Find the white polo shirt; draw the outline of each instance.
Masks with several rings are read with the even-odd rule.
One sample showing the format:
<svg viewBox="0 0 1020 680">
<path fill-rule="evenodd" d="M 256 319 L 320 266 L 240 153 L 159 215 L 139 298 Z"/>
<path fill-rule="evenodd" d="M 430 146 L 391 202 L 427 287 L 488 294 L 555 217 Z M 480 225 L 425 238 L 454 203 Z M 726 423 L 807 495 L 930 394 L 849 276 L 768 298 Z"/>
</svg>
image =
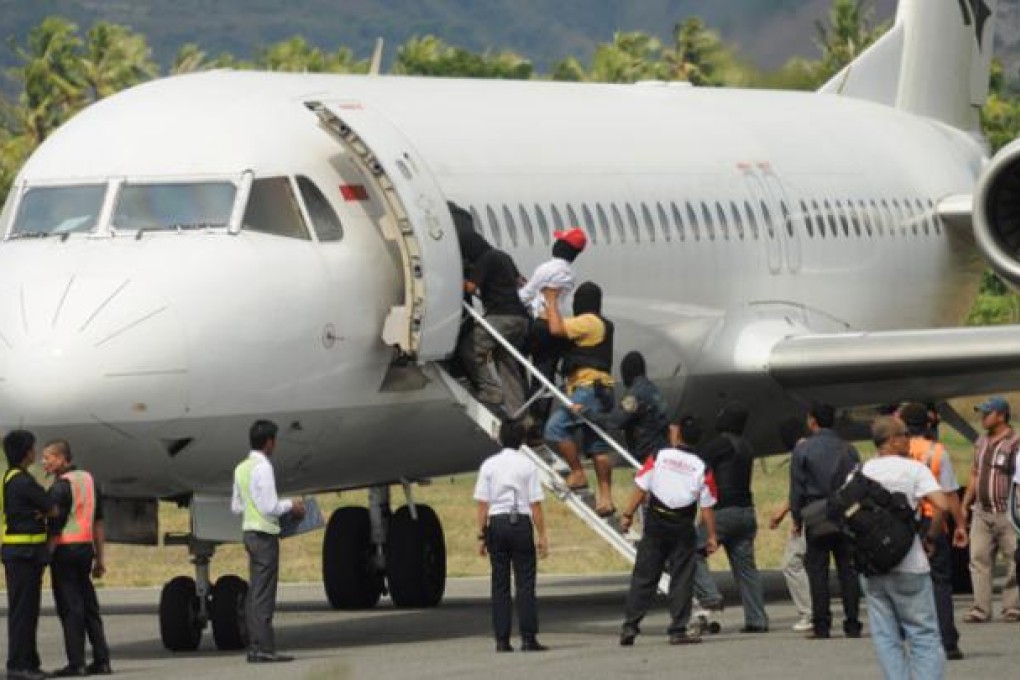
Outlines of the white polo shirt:
<svg viewBox="0 0 1020 680">
<path fill-rule="evenodd" d="M 517 513 L 531 515 L 531 503 L 541 502 L 544 498 L 537 467 L 525 454 L 517 450 L 506 448 L 486 460 L 480 468 L 474 492 L 474 500 L 489 503 L 488 516 L 507 514 L 516 506 Z"/>
<path fill-rule="evenodd" d="M 712 474 L 698 456 L 688 451 L 674 448 L 666 448 L 659 451 L 655 457 L 650 456 L 635 477 L 635 483 L 641 490 L 653 494 L 658 500 L 671 509 L 680 509 L 697 503 L 703 508 L 713 507 L 716 503 L 717 492 Z"/>
<path fill-rule="evenodd" d="M 520 299 L 528 308 L 533 318 L 545 317 L 545 298 L 542 292 L 544 288 L 559 289 L 558 305 L 562 314 L 566 300 L 572 293 L 575 286 L 575 275 L 570 263 L 561 258 L 554 257 L 537 267 L 532 275 L 524 286 L 518 290 Z"/>
</svg>

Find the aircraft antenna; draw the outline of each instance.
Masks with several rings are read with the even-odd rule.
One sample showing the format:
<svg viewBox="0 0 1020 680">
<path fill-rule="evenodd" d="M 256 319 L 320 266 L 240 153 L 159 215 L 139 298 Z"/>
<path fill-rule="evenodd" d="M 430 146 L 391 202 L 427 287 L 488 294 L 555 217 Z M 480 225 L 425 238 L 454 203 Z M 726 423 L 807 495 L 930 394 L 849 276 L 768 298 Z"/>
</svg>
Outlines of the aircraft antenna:
<svg viewBox="0 0 1020 680">
<path fill-rule="evenodd" d="M 384 40 L 382 37 L 378 37 L 375 42 L 369 68 L 369 75 L 380 75 L 384 44 Z"/>
</svg>

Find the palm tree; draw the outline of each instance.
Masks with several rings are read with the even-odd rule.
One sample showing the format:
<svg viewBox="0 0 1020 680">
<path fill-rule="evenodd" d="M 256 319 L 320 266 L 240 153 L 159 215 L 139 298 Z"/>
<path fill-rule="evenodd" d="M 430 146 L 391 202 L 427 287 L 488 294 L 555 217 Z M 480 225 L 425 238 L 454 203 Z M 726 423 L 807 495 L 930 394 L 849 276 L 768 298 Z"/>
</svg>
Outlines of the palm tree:
<svg viewBox="0 0 1020 680">
<path fill-rule="evenodd" d="M 80 60 L 82 77 L 86 86 L 88 101 L 96 101 L 126 88 L 155 77 L 158 73 L 158 67 L 151 57 L 151 51 L 144 36 L 123 26 L 100 21 L 89 30 L 84 47 L 84 53 Z"/>
</svg>

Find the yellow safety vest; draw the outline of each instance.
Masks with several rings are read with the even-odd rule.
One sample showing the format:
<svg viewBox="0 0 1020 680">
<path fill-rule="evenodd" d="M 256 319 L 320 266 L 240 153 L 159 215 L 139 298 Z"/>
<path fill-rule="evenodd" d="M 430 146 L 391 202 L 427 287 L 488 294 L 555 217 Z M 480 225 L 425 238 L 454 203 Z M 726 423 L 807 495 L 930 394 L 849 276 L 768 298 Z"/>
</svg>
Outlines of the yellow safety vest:
<svg viewBox="0 0 1020 680">
<path fill-rule="evenodd" d="M 250 456 L 235 468 L 235 482 L 238 486 L 244 505 L 242 531 L 254 531 L 276 535 L 280 533 L 279 519 L 272 517 L 268 517 L 261 514 L 255 504 L 251 494 L 251 481 L 254 468 L 257 460 Z"/>
<path fill-rule="evenodd" d="M 2 493 L 0 493 L 0 544 L 17 545 L 32 545 L 45 543 L 47 539 L 46 533 L 36 534 L 13 534 L 7 532 L 7 519 L 5 511 L 6 489 L 9 482 L 18 474 L 23 471 L 19 468 L 11 468 L 4 475 Z"/>
</svg>

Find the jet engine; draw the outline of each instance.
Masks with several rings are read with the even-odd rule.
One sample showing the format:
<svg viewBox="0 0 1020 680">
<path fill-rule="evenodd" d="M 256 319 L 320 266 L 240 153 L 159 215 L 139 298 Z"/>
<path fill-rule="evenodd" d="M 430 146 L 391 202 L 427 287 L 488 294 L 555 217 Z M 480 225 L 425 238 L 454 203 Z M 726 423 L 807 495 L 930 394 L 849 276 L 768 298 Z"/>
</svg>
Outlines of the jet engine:
<svg viewBox="0 0 1020 680">
<path fill-rule="evenodd" d="M 978 183 L 973 205 L 973 222 L 976 241 L 987 262 L 999 276 L 1013 288 L 1020 289 L 1020 138 L 1001 150 L 986 167 Z"/>
</svg>

